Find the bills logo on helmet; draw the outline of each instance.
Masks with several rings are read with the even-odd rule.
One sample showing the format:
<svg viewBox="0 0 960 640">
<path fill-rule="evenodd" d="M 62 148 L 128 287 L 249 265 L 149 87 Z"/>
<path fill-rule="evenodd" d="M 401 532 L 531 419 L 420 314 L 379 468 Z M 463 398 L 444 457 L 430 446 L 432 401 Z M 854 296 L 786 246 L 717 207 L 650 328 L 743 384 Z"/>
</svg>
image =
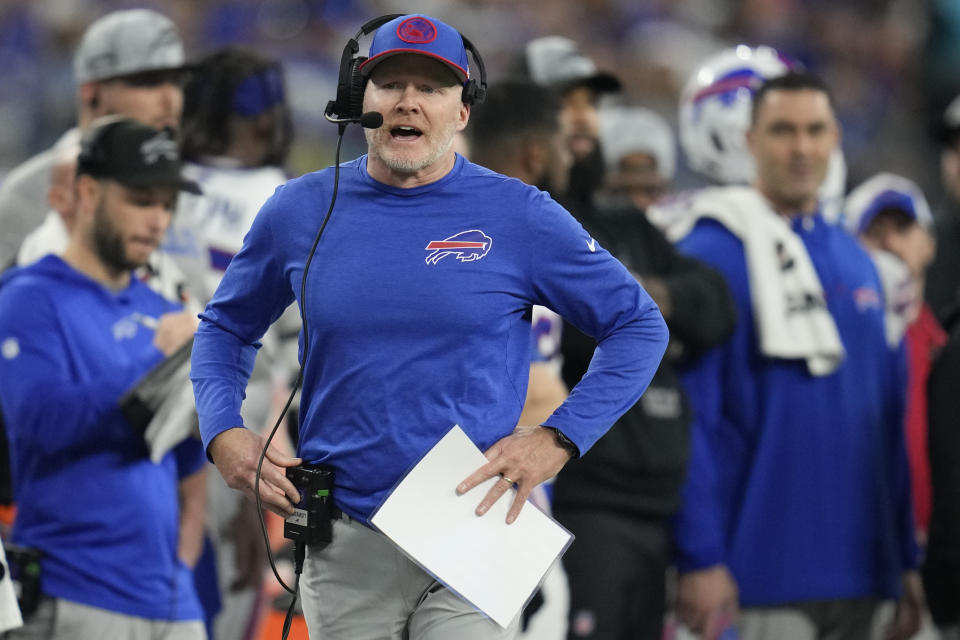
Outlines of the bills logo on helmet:
<svg viewBox="0 0 960 640">
<path fill-rule="evenodd" d="M 738 45 L 724 50 L 705 60 L 688 79 L 681 94 L 678 129 L 681 145 L 690 168 L 721 184 L 751 184 L 755 175 L 753 160 L 746 145 L 745 136 L 750 124 L 753 94 L 763 81 L 783 74 L 798 65 L 770 47 Z"/>
<path fill-rule="evenodd" d="M 469 262 L 481 259 L 487 255 L 492 244 L 492 239 L 480 230 L 469 230 L 458 233 L 443 240 L 431 241 L 424 249 L 432 252 L 424 259 L 427 264 L 435 265 L 441 260 L 449 256 L 453 256 L 461 262 Z"/>
<path fill-rule="evenodd" d="M 750 69 L 737 69 L 717 79 L 714 83 L 698 91 L 693 97 L 693 103 L 698 106 L 705 99 L 715 97 L 721 101 L 724 106 L 732 106 L 737 98 L 738 92 L 745 90 L 750 97 L 764 82 L 763 76 Z"/>
</svg>

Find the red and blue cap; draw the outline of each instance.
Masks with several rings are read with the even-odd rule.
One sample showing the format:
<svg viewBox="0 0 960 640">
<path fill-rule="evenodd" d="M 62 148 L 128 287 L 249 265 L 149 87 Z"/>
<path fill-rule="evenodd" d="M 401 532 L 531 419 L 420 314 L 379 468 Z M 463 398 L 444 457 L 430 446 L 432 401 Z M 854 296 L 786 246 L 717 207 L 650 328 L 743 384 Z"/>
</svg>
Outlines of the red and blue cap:
<svg viewBox="0 0 960 640">
<path fill-rule="evenodd" d="M 434 18 L 421 14 L 412 14 L 398 17 L 382 25 L 376 32 L 371 44 L 368 58 L 357 67 L 362 75 L 368 76 L 377 64 L 392 56 L 400 54 L 419 54 L 433 58 L 445 64 L 464 84 L 469 78 L 469 68 L 467 54 L 461 34 L 454 28 Z"/>
</svg>

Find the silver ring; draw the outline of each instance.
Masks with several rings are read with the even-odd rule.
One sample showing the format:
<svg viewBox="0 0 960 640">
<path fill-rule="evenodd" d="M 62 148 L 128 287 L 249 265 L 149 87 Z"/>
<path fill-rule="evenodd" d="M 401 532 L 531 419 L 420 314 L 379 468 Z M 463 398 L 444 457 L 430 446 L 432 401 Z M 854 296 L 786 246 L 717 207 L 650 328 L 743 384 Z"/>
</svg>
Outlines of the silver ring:
<svg viewBox="0 0 960 640">
<path fill-rule="evenodd" d="M 502 473 L 500 475 L 502 480 L 506 480 L 511 487 L 514 483 L 515 485 L 514 481 Z"/>
</svg>

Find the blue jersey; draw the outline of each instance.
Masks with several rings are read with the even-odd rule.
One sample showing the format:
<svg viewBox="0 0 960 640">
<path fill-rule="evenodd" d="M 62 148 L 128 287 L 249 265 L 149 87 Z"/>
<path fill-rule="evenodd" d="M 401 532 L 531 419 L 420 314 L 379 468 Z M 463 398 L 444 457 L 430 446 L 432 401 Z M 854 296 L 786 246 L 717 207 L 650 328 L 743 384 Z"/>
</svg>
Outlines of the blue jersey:
<svg viewBox="0 0 960 640">
<path fill-rule="evenodd" d="M 894 596 L 899 590 L 901 572 L 916 567 L 903 432 L 905 354 L 888 348 L 884 334 L 882 287 L 869 257 L 848 234 L 817 216 L 792 220 L 792 228 L 802 240 L 822 284 L 828 309 L 837 326 L 847 357 L 832 375 L 811 376 L 804 361 L 769 358 L 759 352 L 743 244 L 715 220 L 703 219 L 679 245 L 681 249 L 713 265 L 724 274 L 737 302 L 739 321 L 732 338 L 709 352 L 685 371 L 684 381 L 697 416 L 684 506 L 676 527 L 680 570 L 690 570 L 726 562 L 738 583 L 741 602 L 745 607 L 819 599 Z"/>
<path fill-rule="evenodd" d="M 157 464 L 151 462 L 143 437 L 122 417 L 117 400 L 164 356 L 152 345 L 153 331 L 144 325 L 175 307 L 135 279 L 122 291 L 111 291 L 70 267 L 58 257 L 49 256 L 28 267 L 8 272 L 0 289 L 0 401 L 10 442 L 13 480 L 18 511 L 13 532 L 13 541 L 42 551 L 42 589 L 46 594 L 91 606 L 151 619 L 193 620 L 202 618 L 188 568 L 177 559 L 179 520 L 178 480 L 204 465 L 201 443 L 191 439 L 178 446 Z"/>
<path fill-rule="evenodd" d="M 600 341 L 590 373 L 546 423 L 566 433 L 584 453 L 641 394 L 652 377 L 666 347 L 667 331 L 659 310 L 627 270 L 592 239 L 568 213 L 541 191 L 473 164 L 458 156 L 452 171 L 437 182 L 406 190 L 374 181 L 367 172 L 365 156 L 341 166 L 338 200 L 309 269 L 305 302 L 300 296 L 305 260 L 330 201 L 334 169 L 326 169 L 289 182 L 265 204 L 204 313 L 193 351 L 192 375 L 205 445 L 222 431 L 242 424 L 238 411 L 259 336 L 294 298 L 305 308 L 306 354 L 301 412 L 299 455 L 309 462 L 329 465 L 337 472 L 336 501 L 350 515 L 366 520 L 398 481 L 455 423 L 483 450 L 512 431 L 524 403 L 531 354 L 531 306 L 537 304 L 551 307 Z"/>
</svg>

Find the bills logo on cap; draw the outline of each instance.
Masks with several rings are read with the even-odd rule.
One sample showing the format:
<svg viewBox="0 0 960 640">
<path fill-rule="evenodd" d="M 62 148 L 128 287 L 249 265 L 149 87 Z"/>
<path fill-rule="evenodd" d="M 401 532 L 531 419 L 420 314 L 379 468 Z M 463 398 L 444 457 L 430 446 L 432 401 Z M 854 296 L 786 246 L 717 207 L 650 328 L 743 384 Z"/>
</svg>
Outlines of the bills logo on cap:
<svg viewBox="0 0 960 640">
<path fill-rule="evenodd" d="M 444 240 L 431 241 L 424 249 L 430 252 L 425 260 L 427 264 L 435 265 L 445 257 L 454 256 L 461 262 L 469 262 L 481 259 L 487 255 L 492 244 L 492 239 L 480 230 L 468 230 L 456 234 Z"/>
<path fill-rule="evenodd" d="M 431 42 L 437 37 L 437 30 L 433 23 L 421 16 L 415 16 L 402 21 L 397 28 L 397 35 L 402 41 L 413 44 L 423 44 Z"/>
</svg>

